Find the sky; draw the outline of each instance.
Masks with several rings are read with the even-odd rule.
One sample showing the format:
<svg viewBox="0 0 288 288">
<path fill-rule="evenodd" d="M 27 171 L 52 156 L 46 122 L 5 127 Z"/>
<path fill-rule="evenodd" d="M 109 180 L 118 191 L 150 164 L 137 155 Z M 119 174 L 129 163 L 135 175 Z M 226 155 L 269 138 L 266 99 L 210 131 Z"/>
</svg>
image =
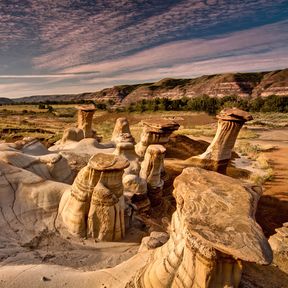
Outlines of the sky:
<svg viewBox="0 0 288 288">
<path fill-rule="evenodd" d="M 98 91 L 103 88 L 116 85 L 158 81 L 164 78 L 194 78 L 202 75 L 235 72 L 269 71 L 288 67 L 288 0 L 177 0 L 12 0 L 0 0 L 0 97 L 14 98 L 35 95 L 65 94 Z"/>
</svg>

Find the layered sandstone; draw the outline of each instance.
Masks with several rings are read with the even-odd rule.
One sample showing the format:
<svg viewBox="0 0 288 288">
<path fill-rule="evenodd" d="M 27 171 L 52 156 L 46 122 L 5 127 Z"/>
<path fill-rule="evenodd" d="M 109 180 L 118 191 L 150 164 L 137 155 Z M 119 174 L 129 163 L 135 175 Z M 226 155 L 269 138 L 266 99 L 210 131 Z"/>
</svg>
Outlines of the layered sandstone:
<svg viewBox="0 0 288 288">
<path fill-rule="evenodd" d="M 244 111 L 237 108 L 225 108 L 217 115 L 218 121 L 218 126 L 217 131 L 211 143 L 208 147 L 205 152 L 198 156 L 193 157 L 186 160 L 185 163 L 202 167 L 209 170 L 214 170 L 225 174 L 228 163 L 231 158 L 232 152 L 238 135 L 244 123 L 253 119 L 253 117 L 249 113 Z"/>
<path fill-rule="evenodd" d="M 149 145 L 154 144 L 158 144 L 165 145 L 169 140 L 169 136 L 175 131 L 179 129 L 180 125 L 174 121 L 165 119 L 153 119 L 155 120 L 150 120 L 142 121 L 143 129 L 140 140 L 137 144 L 135 148 L 136 152 L 140 157 L 144 157 L 146 151 Z"/>
<path fill-rule="evenodd" d="M 146 180 L 147 182 L 148 196 L 151 202 L 151 205 L 154 206 L 159 205 L 161 202 L 163 192 L 163 188 L 164 182 L 161 178 L 161 174 L 164 170 L 164 158 L 165 148 L 161 145 L 157 145 L 153 144 L 155 145 L 151 145 L 147 148 L 143 162 L 141 164 L 140 177 Z"/>
<path fill-rule="evenodd" d="M 66 228 L 71 234 L 83 237 L 87 236 L 107 241 L 117 241 L 123 238 L 125 234 L 124 211 L 124 203 L 122 177 L 124 169 L 128 167 L 129 163 L 125 158 L 110 154 L 97 153 L 91 158 L 88 163 L 78 174 L 72 186 L 70 193 L 66 194 L 61 201 L 59 208 L 60 215 Z"/>
<path fill-rule="evenodd" d="M 239 287 L 242 270 L 242 261 L 254 262 L 261 264 L 269 264 L 272 260 L 272 252 L 268 243 L 254 217 L 261 192 L 259 188 L 244 185 L 238 180 L 213 172 L 197 168 L 186 168 L 175 180 L 174 184 L 175 188 L 174 193 L 177 204 L 177 208 L 172 217 L 170 232 L 170 238 L 167 243 L 154 251 L 145 267 L 138 272 L 130 284 L 134 287 L 166 287 L 200 287 Z"/>
</svg>

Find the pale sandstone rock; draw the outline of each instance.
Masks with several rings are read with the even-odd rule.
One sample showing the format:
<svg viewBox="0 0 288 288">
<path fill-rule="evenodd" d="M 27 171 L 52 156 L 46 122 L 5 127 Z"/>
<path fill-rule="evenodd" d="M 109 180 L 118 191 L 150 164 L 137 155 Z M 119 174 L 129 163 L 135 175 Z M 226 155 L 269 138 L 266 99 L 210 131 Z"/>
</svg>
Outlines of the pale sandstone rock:
<svg viewBox="0 0 288 288">
<path fill-rule="evenodd" d="M 123 171 L 130 164 L 126 159 L 115 155 L 99 153 L 91 157 L 88 163 L 78 174 L 72 186 L 71 191 L 63 195 L 59 208 L 59 213 L 62 219 L 64 225 L 71 234 L 83 237 L 89 236 L 103 240 L 110 241 L 114 240 L 116 241 L 122 238 L 124 234 L 123 226 L 124 224 L 124 202 L 122 180 Z"/>
<path fill-rule="evenodd" d="M 125 173 L 123 174 L 128 175 L 130 174 L 135 175 L 139 175 L 140 169 L 141 168 L 140 163 L 139 156 L 136 154 L 134 144 L 129 142 L 120 142 L 122 143 L 117 143 L 115 151 L 114 150 L 113 154 L 124 157 L 125 158 L 129 161 L 130 165 L 125 169 Z"/>
<path fill-rule="evenodd" d="M 73 184 L 72 183 L 74 179 L 74 174 L 71 170 L 68 164 L 67 160 L 58 154 L 51 154 L 36 156 L 29 155 L 19 152 L 6 151 L 4 152 L 0 152 L 0 160 L 17 167 L 30 171 L 47 180 L 52 180 L 69 184 Z"/>
<path fill-rule="evenodd" d="M 135 146 L 136 152 L 140 157 L 144 157 L 146 150 L 150 144 L 161 144 L 163 145 L 169 142 L 169 137 L 173 132 L 174 131 L 179 129 L 180 125 L 174 121 L 170 120 L 162 119 L 157 119 L 155 120 L 150 120 L 142 121 L 143 129 L 141 136 L 140 142 Z"/>
<path fill-rule="evenodd" d="M 84 138 L 92 138 L 95 136 L 95 132 L 92 130 L 92 126 L 93 114 L 94 114 L 96 110 L 94 106 L 90 105 L 84 105 L 78 107 L 78 127 L 76 128 L 82 129 L 84 134 Z"/>
<path fill-rule="evenodd" d="M 172 217 L 170 232 L 170 238 L 166 244 L 155 250 L 147 265 L 138 272 L 131 287 L 164 287 L 204 287 L 238 287 L 241 279 L 242 264 L 241 260 L 265 264 L 272 263 L 272 252 L 268 242 L 254 217 L 259 197 L 260 199 L 259 189 L 244 185 L 238 180 L 213 172 L 197 168 L 185 168 L 181 175 L 176 178 L 174 183 L 175 187 L 174 194 L 177 204 L 177 208 Z"/>
<path fill-rule="evenodd" d="M 270 244 L 273 251 L 274 258 L 273 261 L 278 267 L 286 273 L 288 273 L 288 223 L 284 223 L 282 228 L 277 228 L 276 230 L 276 234 L 272 235 L 269 239 L 269 244 Z"/>
<path fill-rule="evenodd" d="M 131 174 L 123 177 L 123 183 L 124 195 L 127 200 L 128 203 L 132 204 L 135 209 L 138 213 L 144 213 L 149 211 L 151 204 L 150 206 L 150 201 L 147 194 L 147 184 L 146 180 L 143 179 L 136 175 Z"/>
<path fill-rule="evenodd" d="M 115 125 L 112 135 L 111 141 L 115 143 L 116 144 L 123 142 L 129 142 L 134 144 L 135 142 L 135 140 L 132 135 L 130 129 L 128 120 L 124 117 L 122 117 L 117 119 Z"/>
<path fill-rule="evenodd" d="M 152 206 L 159 205 L 161 203 L 162 193 L 164 182 L 161 178 L 161 172 L 163 172 L 163 168 L 165 148 L 161 145 L 149 145 L 149 147 L 147 148 L 143 162 L 141 164 L 140 177 L 147 181 L 148 195 Z"/>
<path fill-rule="evenodd" d="M 101 175 L 99 181 L 93 191 L 88 217 L 88 236 L 104 241 L 120 241 L 125 235 L 125 225 L 124 214 L 125 206 L 123 192 L 122 178 L 124 171 L 124 169 L 128 167 L 129 163 L 125 158 L 113 155 L 101 154 L 96 154 L 91 159 L 91 166 L 101 172 Z"/>
<path fill-rule="evenodd" d="M 10 239 L 15 239 L 21 243 L 27 239 L 44 230 L 44 229 L 55 230 L 54 224 L 54 220 L 56 217 L 60 200 L 65 191 L 69 191 L 70 185 L 49 180 L 46 180 L 31 172 L 8 164 L 0 160 L 0 185 L 1 189 L 0 202 L 0 238 L 4 235 Z"/>
<path fill-rule="evenodd" d="M 90 105 L 84 105 L 76 107 L 78 108 L 78 113 L 77 128 L 73 127 L 72 127 L 65 129 L 61 140 L 59 144 L 63 145 L 67 142 L 78 142 L 85 138 L 94 138 L 98 140 L 96 141 L 100 140 L 97 136 L 96 132 L 92 129 L 92 125 L 93 115 L 95 111 L 96 110 L 94 106 Z"/>
</svg>

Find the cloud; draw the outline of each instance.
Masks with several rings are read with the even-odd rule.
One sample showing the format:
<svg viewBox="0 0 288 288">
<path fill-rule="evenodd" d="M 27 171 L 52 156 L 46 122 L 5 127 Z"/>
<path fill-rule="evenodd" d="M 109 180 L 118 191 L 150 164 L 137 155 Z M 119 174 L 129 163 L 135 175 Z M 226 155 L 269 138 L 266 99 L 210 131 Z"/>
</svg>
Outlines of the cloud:
<svg viewBox="0 0 288 288">
<path fill-rule="evenodd" d="M 254 0 L 233 1 L 225 0 L 136 0 L 100 0 L 94 1 L 72 0 L 48 0 L 44 1 L 32 0 L 1 0 L 0 29 L 0 79 L 1 83 L 0 90 L 1 96 L 15 94 L 19 96 L 38 93 L 49 94 L 59 91 L 69 93 L 98 89 L 123 82 L 132 83 L 143 81 L 153 81 L 165 77 L 188 77 L 228 71 L 242 71 L 276 69 L 287 65 L 288 21 L 283 21 L 288 12 L 287 0 Z"/>
</svg>

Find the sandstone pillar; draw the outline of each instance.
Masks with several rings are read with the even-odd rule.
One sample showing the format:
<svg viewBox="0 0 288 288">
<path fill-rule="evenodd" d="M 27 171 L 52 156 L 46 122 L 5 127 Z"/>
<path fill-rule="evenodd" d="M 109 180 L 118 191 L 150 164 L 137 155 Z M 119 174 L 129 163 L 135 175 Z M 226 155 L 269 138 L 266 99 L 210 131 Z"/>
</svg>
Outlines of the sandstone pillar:
<svg viewBox="0 0 288 288">
<path fill-rule="evenodd" d="M 79 106 L 78 109 L 78 128 L 83 130 L 84 134 L 84 138 L 93 138 L 95 133 L 92 129 L 92 125 L 93 115 L 95 111 L 96 110 L 94 106 L 90 106 L 86 105 L 87 106 Z"/>
<path fill-rule="evenodd" d="M 80 170 L 72 185 L 70 194 L 66 203 L 61 213 L 62 218 L 63 222 L 67 229 L 70 233 L 81 237 L 85 237 L 87 230 L 87 220 L 90 204 L 92 194 L 93 190 L 97 183 L 100 177 L 100 172 L 94 169 L 92 165 L 90 160 L 87 165 Z"/>
<path fill-rule="evenodd" d="M 169 137 L 172 133 L 173 131 L 178 130 L 180 125 L 174 121 L 170 120 L 162 119 L 152 119 L 154 120 L 150 120 L 142 121 L 143 129 L 141 136 L 140 142 L 136 144 L 135 148 L 136 152 L 139 156 L 143 158 L 147 149 L 149 145 L 154 144 L 159 144 L 164 145 L 169 141 Z"/>
<path fill-rule="evenodd" d="M 104 241 L 120 241 L 125 235 L 125 230 L 124 211 L 125 207 L 123 191 L 122 177 L 124 172 L 124 169 L 128 167 L 129 163 L 127 159 L 115 155 L 99 153 L 93 156 L 90 161 L 93 168 L 101 173 L 99 181 L 95 187 L 91 199 L 91 203 L 88 215 L 88 236 Z"/>
<path fill-rule="evenodd" d="M 253 119 L 250 114 L 237 108 L 228 108 L 223 110 L 217 115 L 218 121 L 218 126 L 216 134 L 213 140 L 204 153 L 198 156 L 192 157 L 185 161 L 189 163 L 198 165 L 203 168 L 216 171 L 225 174 L 228 163 L 231 158 L 232 151 L 239 132 L 245 122 Z"/>
<path fill-rule="evenodd" d="M 116 144 L 123 142 L 129 142 L 133 144 L 135 144 L 135 140 L 132 135 L 130 129 L 128 120 L 124 117 L 122 117 L 117 119 L 115 125 L 112 135 L 111 141 L 115 143 Z"/>
<path fill-rule="evenodd" d="M 148 196 L 151 202 L 152 207 L 160 204 L 162 199 L 163 188 L 164 182 L 161 178 L 161 172 L 163 172 L 163 168 L 165 148 L 161 145 L 157 145 L 153 144 L 147 148 L 143 162 L 141 164 L 140 177 L 146 180 L 147 182 Z"/>
</svg>

